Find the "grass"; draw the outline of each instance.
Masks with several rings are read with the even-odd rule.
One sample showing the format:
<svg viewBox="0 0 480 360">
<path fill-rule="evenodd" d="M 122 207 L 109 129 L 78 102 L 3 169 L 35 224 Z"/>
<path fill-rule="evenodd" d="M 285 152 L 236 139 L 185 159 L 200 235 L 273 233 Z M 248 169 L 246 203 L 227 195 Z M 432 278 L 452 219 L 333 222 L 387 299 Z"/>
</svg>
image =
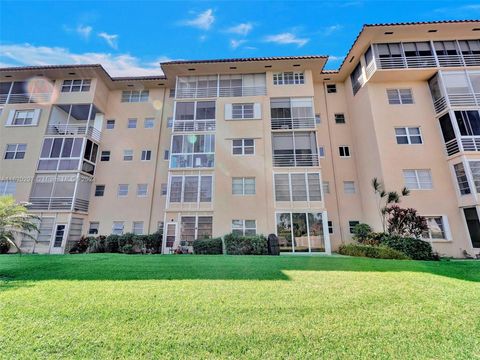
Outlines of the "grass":
<svg viewBox="0 0 480 360">
<path fill-rule="evenodd" d="M 191 358 L 334 359 L 361 358 L 480 359 L 480 261 L 418 262 L 339 257 L 282 256 L 278 257 L 177 256 L 145 256 L 110 254 L 56 256 L 0 256 L 0 359 L 83 359 L 90 358 L 127 359 Z"/>
</svg>

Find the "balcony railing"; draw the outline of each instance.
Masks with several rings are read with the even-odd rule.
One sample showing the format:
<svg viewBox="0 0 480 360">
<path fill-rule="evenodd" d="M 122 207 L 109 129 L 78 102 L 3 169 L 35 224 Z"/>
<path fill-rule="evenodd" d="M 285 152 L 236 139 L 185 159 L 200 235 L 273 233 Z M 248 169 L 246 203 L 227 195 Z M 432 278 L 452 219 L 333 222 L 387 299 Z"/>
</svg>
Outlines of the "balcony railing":
<svg viewBox="0 0 480 360">
<path fill-rule="evenodd" d="M 271 118 L 271 129 L 274 130 L 303 129 L 310 129 L 315 128 L 316 124 L 314 117 L 306 117 L 302 118 Z"/>
<path fill-rule="evenodd" d="M 453 139 L 445 143 L 446 152 L 448 156 L 453 155 L 462 151 L 467 152 L 467 151 L 476 152 L 480 152 L 480 136 L 461 136 L 460 139 Z"/>
<path fill-rule="evenodd" d="M 318 166 L 319 162 L 318 155 L 316 154 L 273 154 L 273 166 L 278 167 L 303 167 Z"/>
<path fill-rule="evenodd" d="M 46 131 L 46 135 L 73 136 L 81 135 L 85 135 L 91 138 L 96 141 L 100 141 L 101 137 L 101 131 L 93 126 L 80 125 L 68 124 L 48 124 Z"/>
<path fill-rule="evenodd" d="M 29 210 L 62 210 L 77 211 L 88 212 L 89 200 L 77 199 L 76 198 L 74 202 L 72 197 L 30 197 L 29 201 L 30 205 L 28 206 Z M 72 204 L 74 205 L 72 209 Z"/>
<path fill-rule="evenodd" d="M 21 94 L 0 94 L 0 105 L 4 104 L 33 103 L 45 103 L 50 101 L 52 93 L 25 93 Z"/>
<path fill-rule="evenodd" d="M 446 96 L 440 98 L 434 101 L 434 107 L 437 114 L 442 112 L 449 107 L 465 107 L 480 106 L 480 93 L 463 93 L 459 94 L 450 94 Z"/>
<path fill-rule="evenodd" d="M 216 125 L 216 120 L 174 120 L 173 125 L 174 123 L 173 130 L 175 132 L 180 132 L 211 131 L 215 131 Z"/>
<path fill-rule="evenodd" d="M 425 56 L 401 56 L 395 57 L 375 58 L 375 62 L 371 61 L 367 66 L 366 71 L 367 79 L 371 76 L 376 69 L 394 69 L 417 68 L 449 67 L 476 66 L 480 66 L 480 55 L 464 55 L 460 54 L 456 55 L 438 55 Z"/>
<path fill-rule="evenodd" d="M 224 97 L 230 97 L 253 96 L 257 96 L 266 95 L 266 86 L 239 86 L 237 87 L 201 88 L 192 88 L 176 89 L 176 98 L 201 98 Z"/>
<path fill-rule="evenodd" d="M 210 168 L 214 167 L 214 161 L 215 157 L 214 153 L 198 153 L 194 154 L 170 154 L 170 164 L 169 169 L 193 168 Z"/>
<path fill-rule="evenodd" d="M 453 139 L 445 143 L 446 151 L 447 155 L 450 156 L 460 152 L 459 144 L 458 143 L 457 139 Z"/>
</svg>

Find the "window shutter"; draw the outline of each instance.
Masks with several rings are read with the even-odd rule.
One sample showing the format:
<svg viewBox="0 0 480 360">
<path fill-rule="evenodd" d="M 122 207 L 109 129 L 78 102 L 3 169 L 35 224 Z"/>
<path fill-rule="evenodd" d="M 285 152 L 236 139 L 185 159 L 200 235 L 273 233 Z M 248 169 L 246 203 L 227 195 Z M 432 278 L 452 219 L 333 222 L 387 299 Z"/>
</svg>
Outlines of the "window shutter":
<svg viewBox="0 0 480 360">
<path fill-rule="evenodd" d="M 16 112 L 16 110 L 11 110 L 8 115 L 7 122 L 6 120 L 6 125 L 8 126 L 13 124 L 14 117 Z"/>
<path fill-rule="evenodd" d="M 259 103 L 255 103 L 254 106 L 254 119 L 260 119 L 262 118 L 261 113 L 261 104 Z"/>
<path fill-rule="evenodd" d="M 34 111 L 33 122 L 32 120 L 32 125 L 38 125 L 39 117 L 40 119 L 41 109 L 35 109 Z"/>
<path fill-rule="evenodd" d="M 451 241 L 452 239 L 452 237 L 450 227 L 449 225 L 447 216 L 443 215 L 445 216 L 442 216 L 442 221 L 444 226 L 445 238 L 447 240 Z"/>
<path fill-rule="evenodd" d="M 224 113 L 225 120 L 232 120 L 232 104 L 225 104 L 225 115 Z"/>
</svg>

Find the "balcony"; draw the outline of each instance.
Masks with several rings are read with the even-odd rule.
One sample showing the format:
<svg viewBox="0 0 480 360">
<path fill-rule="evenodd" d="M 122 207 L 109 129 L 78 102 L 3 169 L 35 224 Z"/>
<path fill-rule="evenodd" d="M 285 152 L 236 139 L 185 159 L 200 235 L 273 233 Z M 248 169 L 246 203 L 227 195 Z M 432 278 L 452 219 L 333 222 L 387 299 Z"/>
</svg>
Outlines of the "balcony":
<svg viewBox="0 0 480 360">
<path fill-rule="evenodd" d="M 35 103 L 47 103 L 51 100 L 52 93 L 23 93 L 19 94 L 0 94 L 0 105 L 9 104 Z"/>
<path fill-rule="evenodd" d="M 252 96 L 261 96 L 266 95 L 266 86 L 240 86 L 236 87 L 219 87 L 219 97 L 231 97 Z"/>
<path fill-rule="evenodd" d="M 445 143 L 446 152 L 448 156 L 450 156 L 460 152 L 480 152 L 480 136 L 461 136 L 459 140 L 453 139 Z"/>
<path fill-rule="evenodd" d="M 101 131 L 93 126 L 80 125 L 66 124 L 57 123 L 53 125 L 48 125 L 46 131 L 46 135 L 61 136 L 85 136 L 89 137 L 98 142 L 100 141 L 101 137 Z"/>
<path fill-rule="evenodd" d="M 316 125 L 315 117 L 304 117 L 300 118 L 271 118 L 271 130 L 280 130 L 301 129 L 314 129 Z"/>
<path fill-rule="evenodd" d="M 56 105 L 52 108 L 52 112 L 46 129 L 45 135 L 52 136 L 86 136 L 97 142 L 101 141 L 101 129 L 103 120 L 103 116 L 93 104 L 76 104 L 72 105 Z"/>
<path fill-rule="evenodd" d="M 215 131 L 216 125 L 216 120 L 174 120 L 173 125 L 173 132 L 202 132 Z"/>
<path fill-rule="evenodd" d="M 50 102 L 53 90 L 53 84 L 45 78 L 36 78 L 26 81 L 4 82 L 0 82 L 0 105 L 7 104 L 36 103 L 46 103 Z"/>
<path fill-rule="evenodd" d="M 273 159 L 273 167 L 308 167 L 319 166 L 319 160 L 317 154 L 275 154 L 274 152 Z"/>
<path fill-rule="evenodd" d="M 78 198 L 74 200 L 72 197 L 30 197 L 29 202 L 31 203 L 28 207 L 29 210 L 44 210 L 59 211 L 63 210 L 68 211 L 75 211 L 88 212 L 89 202 L 88 200 L 78 199 Z"/>
</svg>

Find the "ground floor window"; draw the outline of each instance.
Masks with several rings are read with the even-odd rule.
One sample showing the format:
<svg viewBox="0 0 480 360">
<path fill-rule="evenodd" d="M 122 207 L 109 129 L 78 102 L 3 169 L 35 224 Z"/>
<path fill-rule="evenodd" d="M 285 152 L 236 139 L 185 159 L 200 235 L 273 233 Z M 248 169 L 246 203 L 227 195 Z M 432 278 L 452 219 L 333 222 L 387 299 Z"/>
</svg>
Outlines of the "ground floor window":
<svg viewBox="0 0 480 360">
<path fill-rule="evenodd" d="M 426 216 L 425 218 L 427 222 L 428 228 L 428 230 L 422 234 L 423 238 L 432 240 L 439 239 L 446 239 L 445 226 L 444 218 L 441 216 Z"/>
<path fill-rule="evenodd" d="M 197 216 L 194 215 L 190 216 L 181 216 L 181 241 L 183 246 L 190 246 L 194 240 L 198 239 L 207 238 L 211 238 L 213 233 L 213 216 Z"/>
<path fill-rule="evenodd" d="M 256 235 L 256 220 L 240 220 L 236 219 L 238 220 L 232 220 L 232 233 L 235 234 L 242 236 L 252 236 Z"/>
<path fill-rule="evenodd" d="M 281 212 L 276 214 L 277 235 L 279 239 L 280 251 L 285 252 L 325 252 L 325 247 L 324 234 L 322 213 L 303 213 Z"/>
</svg>

